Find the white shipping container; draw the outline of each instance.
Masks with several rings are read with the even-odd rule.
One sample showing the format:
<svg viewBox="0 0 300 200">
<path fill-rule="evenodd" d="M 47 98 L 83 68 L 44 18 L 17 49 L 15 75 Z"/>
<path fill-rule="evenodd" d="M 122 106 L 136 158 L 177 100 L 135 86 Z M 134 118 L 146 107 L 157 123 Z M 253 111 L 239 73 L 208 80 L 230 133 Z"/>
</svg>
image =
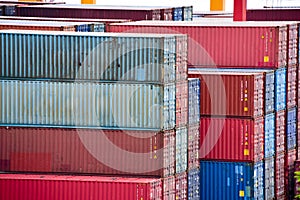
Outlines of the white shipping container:
<svg viewBox="0 0 300 200">
<path fill-rule="evenodd" d="M 188 160 L 188 134 L 187 127 L 181 127 L 176 129 L 176 145 L 175 149 L 176 153 L 176 173 L 178 174 L 183 172 L 187 170 Z"/>
<path fill-rule="evenodd" d="M 31 126 L 60 127 L 94 127 L 125 128 L 167 130 L 171 129 L 175 127 L 175 84 L 161 85 L 150 84 L 108 83 L 74 82 L 57 82 L 35 81 L 0 80 L 0 92 L 1 96 L 0 101 L 0 121 L 1 125 Z"/>
</svg>

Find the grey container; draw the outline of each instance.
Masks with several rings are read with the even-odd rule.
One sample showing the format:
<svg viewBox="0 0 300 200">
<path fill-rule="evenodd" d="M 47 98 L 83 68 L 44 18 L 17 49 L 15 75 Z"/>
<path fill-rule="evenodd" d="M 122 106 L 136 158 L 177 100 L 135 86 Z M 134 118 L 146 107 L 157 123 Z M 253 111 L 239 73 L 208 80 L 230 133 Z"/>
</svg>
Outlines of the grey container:
<svg viewBox="0 0 300 200">
<path fill-rule="evenodd" d="M 45 127 L 69 127 L 116 128 L 166 130 L 175 128 L 175 84 L 164 85 L 144 84 L 99 83 L 83 82 L 57 82 L 35 81 L 0 80 L 0 124 L 7 126 L 22 126 Z"/>
<path fill-rule="evenodd" d="M 58 80 L 62 79 L 77 80 L 105 80 L 153 82 L 154 83 L 168 83 L 176 81 L 176 73 L 183 73 L 176 69 L 176 66 L 182 67 L 186 66 L 186 59 L 176 59 L 176 52 L 179 52 L 179 47 L 182 52 L 186 51 L 187 45 L 177 45 L 176 40 L 186 44 L 187 40 L 186 35 L 141 34 L 127 33 L 84 33 L 78 32 L 74 33 L 68 32 L 17 31 L 0 31 L 0 52 L 1 58 L 0 65 L 1 69 L 0 73 L 0 77 L 5 78 L 27 78 L 49 80 Z M 177 61 L 182 60 L 184 66 Z M 184 75 L 188 76 L 186 70 Z"/>
</svg>

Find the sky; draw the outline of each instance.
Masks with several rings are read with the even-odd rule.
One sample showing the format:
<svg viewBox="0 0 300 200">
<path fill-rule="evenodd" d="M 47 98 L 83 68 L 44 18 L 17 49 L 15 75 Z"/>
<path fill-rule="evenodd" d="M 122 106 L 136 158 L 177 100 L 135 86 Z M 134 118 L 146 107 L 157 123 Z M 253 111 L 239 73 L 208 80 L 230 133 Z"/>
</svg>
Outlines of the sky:
<svg viewBox="0 0 300 200">
<path fill-rule="evenodd" d="M 186 1 L 178 0 L 125 0 L 127 1 L 121 0 L 96 0 L 97 4 L 102 5 L 152 5 L 161 6 L 173 6 L 180 5 L 178 6 L 189 5 L 193 5 L 195 11 L 209 11 L 210 9 L 210 0 L 184 0 Z M 300 0 L 247 0 L 247 8 L 262 8 L 265 6 L 300 6 Z M 233 8 L 233 0 L 225 0 L 225 11 L 232 12 Z M 76 4 L 80 4 L 82 0 L 61 0 L 67 3 Z M 55 0 L 58 1 L 62 1 L 60 0 Z"/>
</svg>

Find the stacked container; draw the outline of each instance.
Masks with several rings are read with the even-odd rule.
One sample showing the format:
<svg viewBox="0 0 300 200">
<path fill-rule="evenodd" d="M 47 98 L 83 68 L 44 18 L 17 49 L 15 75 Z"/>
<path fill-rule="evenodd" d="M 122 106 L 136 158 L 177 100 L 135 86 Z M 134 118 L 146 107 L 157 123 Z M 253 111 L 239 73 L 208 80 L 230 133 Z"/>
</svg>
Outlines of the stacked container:
<svg viewBox="0 0 300 200">
<path fill-rule="evenodd" d="M 2 95 L 0 106 L 0 122 L 2 127 L 0 132 L 1 146 L 0 170 L 7 172 L 35 172 L 85 174 L 102 174 L 122 176 L 149 176 L 162 178 L 162 199 L 186 198 L 187 194 L 188 138 L 188 97 L 189 93 L 187 75 L 187 35 L 88 33 L 21 31 L 15 31 L 0 31 L 1 72 L 0 91 Z"/>
</svg>

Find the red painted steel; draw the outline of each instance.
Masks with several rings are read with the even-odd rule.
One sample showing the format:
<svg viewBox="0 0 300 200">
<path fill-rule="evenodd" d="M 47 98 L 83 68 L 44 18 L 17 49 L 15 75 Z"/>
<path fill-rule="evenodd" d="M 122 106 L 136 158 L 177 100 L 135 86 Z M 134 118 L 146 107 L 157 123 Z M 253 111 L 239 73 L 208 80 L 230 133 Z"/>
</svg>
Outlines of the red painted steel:
<svg viewBox="0 0 300 200">
<path fill-rule="evenodd" d="M 188 81 L 182 81 L 176 83 L 176 126 L 179 127 L 186 126 L 188 122 Z"/>
<path fill-rule="evenodd" d="M 200 159 L 218 160 L 229 161 L 260 161 L 264 159 L 264 118 L 262 117 L 254 119 L 225 118 L 215 118 L 201 117 L 200 136 Z"/>
<path fill-rule="evenodd" d="M 247 21 L 299 21 L 300 19 L 300 9 L 298 8 L 271 8 L 267 9 L 248 9 L 246 13 L 247 17 L 246 16 Z"/>
<path fill-rule="evenodd" d="M 287 68 L 287 93 L 286 98 L 287 108 L 292 108 L 297 106 L 298 101 L 297 97 L 298 93 L 298 80 L 297 76 L 298 72 L 298 67 L 296 66 L 292 66 Z"/>
<path fill-rule="evenodd" d="M 288 66 L 298 66 L 299 63 L 298 58 L 298 53 L 299 39 L 298 35 L 299 29 L 299 24 L 297 23 L 293 23 L 288 25 L 288 40 L 289 44 L 288 49 Z"/>
<path fill-rule="evenodd" d="M 284 152 L 285 152 L 286 148 L 286 112 L 287 111 L 284 110 L 276 112 L 275 117 L 276 117 L 275 122 L 276 129 L 275 130 L 276 139 L 275 140 L 275 151 L 276 155 L 280 154 Z"/>
<path fill-rule="evenodd" d="M 251 117 L 262 116 L 264 112 L 264 77 L 263 73 L 254 73 L 216 72 L 207 72 L 189 71 L 189 78 L 200 78 L 201 82 L 200 111 L 201 115 L 230 116 L 242 116 Z"/>
<path fill-rule="evenodd" d="M 287 26 L 282 23 L 273 24 L 263 23 L 237 22 L 233 23 L 224 21 L 214 22 L 206 21 L 178 22 L 160 21 L 162 22 L 142 21 L 134 22 L 114 24 L 110 24 L 107 28 L 107 32 L 130 32 L 153 33 L 179 33 L 188 34 L 189 38 L 188 49 L 189 54 L 188 63 L 190 66 L 201 67 L 210 67 L 215 66 L 219 67 L 240 68 L 272 68 L 285 67 L 287 64 Z"/>
<path fill-rule="evenodd" d="M 300 108 L 298 103 L 298 106 L 297 111 L 298 109 L 297 118 L 297 159 L 300 159 Z"/>
<path fill-rule="evenodd" d="M 176 189 L 175 176 L 170 176 L 163 179 L 163 193 L 162 197 L 163 195 L 163 200 L 174 200 L 176 195 Z"/>
<path fill-rule="evenodd" d="M 105 177 L 95 176 L 70 176 L 48 175 L 33 175 L 11 174 L 0 174 L 0 199 L 7 200 L 64 200 L 79 200 L 96 199 L 115 200 L 119 199 L 126 200 L 162 200 L 162 183 L 160 179 L 138 178 Z"/>
<path fill-rule="evenodd" d="M 188 170 L 200 168 L 199 155 L 200 137 L 200 129 L 199 125 L 189 125 L 188 128 Z"/>
<path fill-rule="evenodd" d="M 247 5 L 247 0 L 234 0 L 234 11 L 233 20 L 236 21 L 246 21 L 246 17 Z"/>
<path fill-rule="evenodd" d="M 188 173 L 184 172 L 180 174 L 178 174 L 175 176 L 176 190 L 176 198 L 174 199 L 179 200 L 183 200 L 188 199 L 187 196 L 188 185 L 187 180 L 188 182 L 187 174 Z"/>
<path fill-rule="evenodd" d="M 173 130 L 162 132 L 141 131 L 111 130 L 70 129 L 38 128 L 12 128 L 0 127 L 0 171 L 15 172 L 19 171 L 42 172 L 52 172 L 85 173 L 108 174 L 121 175 L 125 174 L 136 175 L 147 175 L 164 177 L 175 174 L 175 131 Z"/>
<path fill-rule="evenodd" d="M 280 199 L 281 196 L 286 196 L 286 192 L 285 177 L 285 154 L 284 152 L 280 154 L 278 154 L 275 158 L 275 199 Z"/>
</svg>

